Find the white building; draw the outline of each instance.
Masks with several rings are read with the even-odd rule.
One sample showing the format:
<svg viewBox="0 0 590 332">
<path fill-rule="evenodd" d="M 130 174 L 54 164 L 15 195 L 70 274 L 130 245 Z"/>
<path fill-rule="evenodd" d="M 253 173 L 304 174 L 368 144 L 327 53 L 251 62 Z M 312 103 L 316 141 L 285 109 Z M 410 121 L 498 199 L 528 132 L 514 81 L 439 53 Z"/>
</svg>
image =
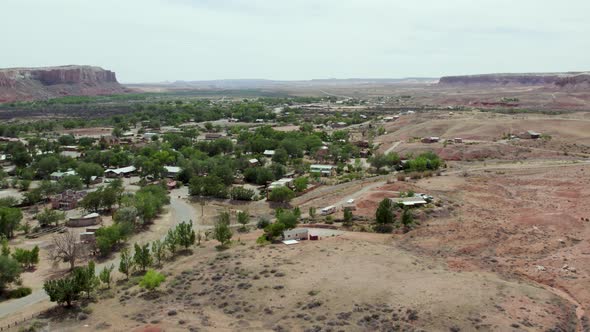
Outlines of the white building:
<svg viewBox="0 0 590 332">
<path fill-rule="evenodd" d="M 286 240 L 307 240 L 309 236 L 309 230 L 306 228 L 296 228 L 291 230 L 287 230 L 283 232 L 283 239 Z"/>
</svg>

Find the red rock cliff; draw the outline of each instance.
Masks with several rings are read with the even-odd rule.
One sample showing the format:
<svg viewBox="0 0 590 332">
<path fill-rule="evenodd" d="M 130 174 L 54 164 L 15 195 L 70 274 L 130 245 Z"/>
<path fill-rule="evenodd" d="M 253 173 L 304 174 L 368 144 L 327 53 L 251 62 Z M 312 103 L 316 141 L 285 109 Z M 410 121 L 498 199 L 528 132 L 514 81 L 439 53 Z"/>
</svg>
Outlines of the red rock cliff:
<svg viewBox="0 0 590 332">
<path fill-rule="evenodd" d="M 97 67 L 85 66 L 63 66 L 61 67 L 0 69 L 0 102 L 26 100 L 42 99 L 70 95 L 93 95 L 122 93 L 126 90 L 118 83 L 114 72 Z"/>
</svg>

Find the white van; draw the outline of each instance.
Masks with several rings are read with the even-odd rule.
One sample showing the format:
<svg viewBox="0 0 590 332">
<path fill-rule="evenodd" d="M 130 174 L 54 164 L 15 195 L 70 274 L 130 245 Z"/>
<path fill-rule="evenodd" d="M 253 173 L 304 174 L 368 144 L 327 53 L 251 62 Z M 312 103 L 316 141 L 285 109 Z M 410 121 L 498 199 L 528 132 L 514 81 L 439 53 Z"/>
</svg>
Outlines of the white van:
<svg viewBox="0 0 590 332">
<path fill-rule="evenodd" d="M 321 215 L 327 215 L 332 214 L 336 212 L 336 207 L 334 206 L 327 206 L 329 207 L 322 208 L 321 211 Z"/>
</svg>

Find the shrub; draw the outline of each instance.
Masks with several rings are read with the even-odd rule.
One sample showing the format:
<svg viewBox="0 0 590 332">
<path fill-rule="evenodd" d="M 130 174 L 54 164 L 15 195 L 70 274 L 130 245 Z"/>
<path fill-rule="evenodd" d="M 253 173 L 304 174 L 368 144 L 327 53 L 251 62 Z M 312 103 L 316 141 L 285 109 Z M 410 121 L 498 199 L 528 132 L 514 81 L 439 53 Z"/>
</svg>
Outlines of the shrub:
<svg viewBox="0 0 590 332">
<path fill-rule="evenodd" d="M 374 228 L 375 232 L 382 233 L 391 233 L 393 230 L 393 226 L 390 224 L 378 224 L 374 226 Z"/>
<path fill-rule="evenodd" d="M 255 194 L 253 190 L 242 187 L 233 187 L 230 191 L 230 195 L 231 199 L 235 200 L 252 201 Z"/>
<path fill-rule="evenodd" d="M 32 289 L 28 287 L 19 287 L 18 289 L 12 290 L 8 293 L 8 298 L 13 299 L 21 298 L 29 295 L 32 293 Z"/>
<path fill-rule="evenodd" d="M 257 223 L 257 228 L 259 229 L 263 229 L 267 227 L 270 223 L 270 222 L 267 218 L 263 217 L 260 217 Z"/>
<path fill-rule="evenodd" d="M 164 275 L 153 270 L 148 270 L 147 272 L 139 282 L 139 286 L 151 291 L 157 288 L 164 280 L 165 282 L 165 277 Z"/>
</svg>

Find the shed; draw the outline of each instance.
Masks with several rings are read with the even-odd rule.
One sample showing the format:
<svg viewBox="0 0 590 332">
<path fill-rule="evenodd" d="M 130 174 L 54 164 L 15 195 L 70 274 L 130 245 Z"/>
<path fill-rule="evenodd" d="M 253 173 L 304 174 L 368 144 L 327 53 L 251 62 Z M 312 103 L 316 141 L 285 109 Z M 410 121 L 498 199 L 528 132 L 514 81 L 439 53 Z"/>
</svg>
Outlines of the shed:
<svg viewBox="0 0 590 332">
<path fill-rule="evenodd" d="M 307 228 L 294 228 L 296 229 L 287 230 L 283 232 L 283 239 L 286 240 L 307 240 L 309 236 L 309 232 Z"/>
<path fill-rule="evenodd" d="M 427 204 L 427 202 L 424 198 L 420 197 L 402 197 L 400 198 L 391 198 L 391 200 L 395 203 L 401 204 L 408 207 L 419 206 Z"/>
</svg>

